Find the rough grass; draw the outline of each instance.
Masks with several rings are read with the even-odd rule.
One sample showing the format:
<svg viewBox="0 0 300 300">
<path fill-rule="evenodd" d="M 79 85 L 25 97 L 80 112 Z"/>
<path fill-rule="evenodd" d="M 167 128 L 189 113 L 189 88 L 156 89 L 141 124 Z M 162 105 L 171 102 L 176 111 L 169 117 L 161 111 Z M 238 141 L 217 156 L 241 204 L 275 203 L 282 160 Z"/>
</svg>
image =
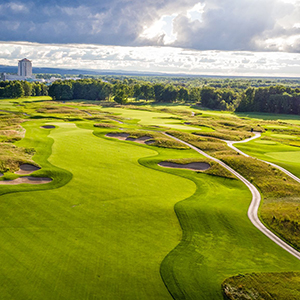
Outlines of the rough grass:
<svg viewBox="0 0 300 300">
<path fill-rule="evenodd" d="M 94 124 L 94 127 L 105 128 L 117 128 L 117 126 L 112 124 L 106 123 L 98 123 Z"/>
<path fill-rule="evenodd" d="M 13 172 L 19 169 L 19 165 L 23 163 L 32 163 L 32 156 L 35 151 L 31 148 L 17 147 L 14 143 L 20 140 L 24 137 L 25 133 L 24 128 L 20 125 L 23 121 L 21 118 L 15 115 L 1 115 L 0 118 L 0 172 L 2 173 L 9 172 L 7 171 Z"/>
<path fill-rule="evenodd" d="M 250 132 L 237 130 L 233 131 L 229 130 L 219 130 L 217 131 L 211 132 L 195 133 L 203 136 L 214 137 L 219 139 L 226 140 L 238 141 L 243 140 L 252 136 L 252 135 Z"/>
<path fill-rule="evenodd" d="M 280 273 L 255 273 L 235 276 L 227 279 L 222 283 L 222 288 L 224 292 L 225 298 L 231 300 L 274 300 L 272 299 L 281 300 L 298 300 L 300 297 L 299 283 L 300 279 L 300 273 L 294 272 L 284 272 Z"/>
<path fill-rule="evenodd" d="M 167 137 L 161 133 L 159 132 L 143 130 L 126 130 L 122 131 L 114 131 L 110 133 L 112 133 L 129 134 L 128 138 L 136 139 L 142 137 L 147 136 L 151 138 L 151 146 L 154 146 L 164 148 L 169 148 L 173 149 L 184 150 L 189 149 L 189 147 L 183 144 L 172 139 Z"/>
<path fill-rule="evenodd" d="M 264 196 L 264 198 L 280 198 L 285 197 L 300 196 L 300 184 L 295 181 L 283 173 L 283 172 L 268 164 L 260 161 L 256 159 L 251 158 L 240 155 L 221 155 L 219 158 L 223 160 L 227 164 L 257 186 L 260 190 Z"/>
<path fill-rule="evenodd" d="M 278 170 L 274 168 L 273 172 L 276 173 L 275 179 L 280 173 L 282 180 L 279 179 L 278 184 L 276 187 L 278 193 L 269 193 L 264 201 L 260 211 L 261 217 L 265 224 L 293 246 L 300 249 L 300 241 L 299 237 L 300 233 L 300 229 L 298 225 L 300 218 L 297 207 L 299 196 L 299 190 L 300 184 L 283 174 Z M 277 139 L 276 142 L 270 144 L 262 143 L 258 143 L 259 141 L 254 141 L 244 144 L 239 144 L 238 148 L 252 156 L 275 163 L 285 168 L 299 177 L 300 173 L 299 149 L 296 147 L 289 146 Z M 265 187 L 269 188 L 268 183 L 264 178 L 262 173 L 262 181 L 266 181 Z M 261 141 L 270 141 L 270 137 L 266 136 Z M 279 193 L 280 197 L 276 197 L 274 196 Z"/>
<path fill-rule="evenodd" d="M 269 199 L 265 200 L 260 212 L 262 218 L 267 225 L 276 232 L 284 239 L 289 243 L 299 250 L 300 250 L 300 213 L 299 208 L 300 198 L 288 198 L 274 199 Z"/>
<path fill-rule="evenodd" d="M 234 153 L 236 152 L 232 150 L 227 147 L 226 143 L 218 139 L 207 137 L 200 136 L 193 134 L 185 132 L 176 131 L 172 130 L 174 131 L 167 131 L 167 133 L 192 144 L 202 150 L 212 155 L 222 151 L 227 154 Z"/>
</svg>

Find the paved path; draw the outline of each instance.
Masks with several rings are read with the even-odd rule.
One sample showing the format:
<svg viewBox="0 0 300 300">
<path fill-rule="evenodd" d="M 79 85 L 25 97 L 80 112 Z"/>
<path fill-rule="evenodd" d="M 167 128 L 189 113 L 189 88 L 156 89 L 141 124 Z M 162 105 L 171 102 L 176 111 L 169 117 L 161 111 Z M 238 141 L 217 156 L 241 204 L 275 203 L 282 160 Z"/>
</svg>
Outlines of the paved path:
<svg viewBox="0 0 300 300">
<path fill-rule="evenodd" d="M 201 150 L 194 146 L 186 142 L 179 139 L 168 134 L 164 133 L 165 135 L 182 143 L 188 146 L 202 155 L 220 164 L 221 165 L 233 174 L 240 180 L 248 187 L 252 194 L 252 201 L 249 207 L 248 212 L 248 216 L 253 225 L 257 228 L 269 238 L 285 250 L 300 260 L 300 253 L 292 247 L 282 240 L 272 232 L 264 226 L 258 217 L 258 210 L 261 200 L 261 196 L 259 192 L 256 187 L 252 184 L 245 178 L 237 172 L 223 162 L 207 154 Z M 243 141 L 244 142 L 258 137 L 260 136 L 255 136 L 251 138 Z M 237 151 L 238 149 L 232 146 L 232 141 L 231 146 Z M 249 155 L 243 154 L 247 156 Z M 230 142 L 231 141 L 225 141 Z"/>
<path fill-rule="evenodd" d="M 245 143 L 257 138 L 261 137 L 261 133 L 254 133 L 256 134 L 252 137 L 248 139 L 241 141 L 235 142 L 237 141 L 229 141 L 225 140 L 225 141 L 229 147 L 238 152 L 242 155 L 246 157 L 250 157 L 249 155 L 243 152 L 237 148 L 233 146 L 233 144 L 240 143 Z M 257 160 L 259 160 L 275 167 L 283 172 L 290 177 L 296 181 L 300 183 L 300 178 L 299 178 L 287 170 L 282 167 L 270 162 L 259 159 Z"/>
</svg>

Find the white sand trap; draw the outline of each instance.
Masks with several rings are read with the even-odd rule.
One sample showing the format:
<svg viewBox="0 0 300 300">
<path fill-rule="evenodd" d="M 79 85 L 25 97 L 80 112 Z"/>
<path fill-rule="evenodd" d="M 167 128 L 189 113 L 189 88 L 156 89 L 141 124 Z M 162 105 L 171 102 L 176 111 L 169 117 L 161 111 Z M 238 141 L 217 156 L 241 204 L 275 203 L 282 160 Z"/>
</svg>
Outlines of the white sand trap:
<svg viewBox="0 0 300 300">
<path fill-rule="evenodd" d="M 131 141 L 143 144 L 149 144 L 151 143 L 147 142 L 150 138 L 151 139 L 153 138 L 149 136 L 144 136 L 137 138 L 133 138 L 128 136 L 130 135 L 126 133 L 110 133 L 106 134 L 107 137 L 118 138 L 116 139 L 122 140 Z M 151 141 L 152 143 L 155 141 Z"/>
<path fill-rule="evenodd" d="M 41 126 L 41 128 L 46 129 L 52 129 L 56 127 L 53 125 L 43 125 L 45 126 Z"/>
<path fill-rule="evenodd" d="M 20 177 L 16 179 L 12 180 L 8 180 L 0 181 L 0 185 L 9 185 L 26 184 L 43 184 L 51 182 L 52 180 L 51 178 L 41 177 L 36 177 L 26 176 L 24 177 Z"/>
<path fill-rule="evenodd" d="M 197 171 L 204 171 L 209 169 L 210 167 L 211 166 L 207 163 L 203 162 L 196 162 L 185 164 L 180 164 L 172 162 L 171 162 L 164 161 L 157 164 L 162 167 L 173 168 L 187 169 Z"/>
<path fill-rule="evenodd" d="M 22 164 L 21 166 L 20 164 L 20 168 L 19 171 L 16 171 L 15 174 L 22 175 L 27 175 L 33 173 L 35 171 L 40 170 L 40 168 L 30 164 Z"/>
</svg>

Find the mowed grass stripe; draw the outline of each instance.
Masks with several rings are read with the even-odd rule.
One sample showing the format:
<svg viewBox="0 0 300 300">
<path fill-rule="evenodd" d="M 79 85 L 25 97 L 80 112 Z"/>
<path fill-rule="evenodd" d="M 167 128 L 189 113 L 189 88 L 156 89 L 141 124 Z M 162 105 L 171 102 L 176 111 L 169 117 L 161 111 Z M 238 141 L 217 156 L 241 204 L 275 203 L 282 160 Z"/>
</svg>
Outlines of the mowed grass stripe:
<svg viewBox="0 0 300 300">
<path fill-rule="evenodd" d="M 247 217 L 247 211 L 252 197 L 249 191 L 240 181 L 210 176 L 189 171 L 164 169 L 168 172 L 191 179 L 197 184 L 197 192 L 189 198 L 176 204 L 175 209 L 183 230 L 183 240 L 164 260 L 161 267 L 162 278 L 175 299 L 224 299 L 220 287 L 224 279 L 234 274 L 256 272 L 299 271 L 300 267 L 299 261 L 274 243 L 254 227 Z M 152 159 L 152 168 L 159 168 L 156 164 L 161 157 Z M 149 159 L 141 162 L 150 166 Z"/>
<path fill-rule="evenodd" d="M 249 192 L 242 183 L 234 180 L 216 178 L 203 174 L 199 174 L 192 179 L 197 183 L 198 188 L 196 193 L 189 199 L 177 203 L 175 209 L 184 232 L 182 241 L 164 260 L 161 267 L 162 276 L 169 290 L 175 299 L 223 299 L 220 287 L 223 280 L 234 274 L 256 272 L 300 271 L 300 262 L 270 240 L 255 228 L 247 218 L 247 212 L 251 197 Z"/>
<path fill-rule="evenodd" d="M 159 270 L 161 261 L 177 244 L 181 237 L 181 230 L 173 209 L 175 203 L 192 195 L 195 191 L 195 185 L 192 181 L 146 168 L 138 163 L 138 158 L 157 155 L 155 151 L 131 144 L 94 137 L 92 130 L 80 129 L 73 125 L 59 123 L 57 128 L 51 131 L 50 137 L 54 140 L 49 163 L 72 172 L 73 179 L 61 188 L 44 191 L 36 191 L 7 194 L 0 197 L 0 212 L 3 217 L 0 221 L 0 243 L 7 246 L 0 248 L 1 266 L 0 279 L 2 283 L 0 291 L 5 299 L 172 299 L 161 278 Z"/>
</svg>

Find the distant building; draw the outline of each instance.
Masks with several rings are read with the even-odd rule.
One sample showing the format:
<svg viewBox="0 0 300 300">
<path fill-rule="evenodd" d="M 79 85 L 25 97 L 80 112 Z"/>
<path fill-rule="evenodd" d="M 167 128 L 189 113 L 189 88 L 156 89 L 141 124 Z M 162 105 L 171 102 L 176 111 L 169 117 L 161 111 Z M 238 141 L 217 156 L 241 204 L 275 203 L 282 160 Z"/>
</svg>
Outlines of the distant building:
<svg viewBox="0 0 300 300">
<path fill-rule="evenodd" d="M 4 81 L 8 80 L 6 81 L 20 80 L 24 80 L 28 79 L 28 77 L 16 75 L 6 74 L 7 73 L 3 73 L 1 75 L 1 79 Z"/>
<path fill-rule="evenodd" d="M 18 62 L 18 76 L 25 77 L 32 77 L 32 65 L 31 61 L 26 58 L 24 58 Z"/>
<path fill-rule="evenodd" d="M 6 80 L 10 81 L 15 80 L 19 80 L 36 81 L 35 77 L 32 73 L 32 62 L 26 58 L 24 58 L 18 62 L 18 75 L 14 74 L 10 74 L 2 73 L 0 77 L 0 79 L 5 81 Z"/>
</svg>

